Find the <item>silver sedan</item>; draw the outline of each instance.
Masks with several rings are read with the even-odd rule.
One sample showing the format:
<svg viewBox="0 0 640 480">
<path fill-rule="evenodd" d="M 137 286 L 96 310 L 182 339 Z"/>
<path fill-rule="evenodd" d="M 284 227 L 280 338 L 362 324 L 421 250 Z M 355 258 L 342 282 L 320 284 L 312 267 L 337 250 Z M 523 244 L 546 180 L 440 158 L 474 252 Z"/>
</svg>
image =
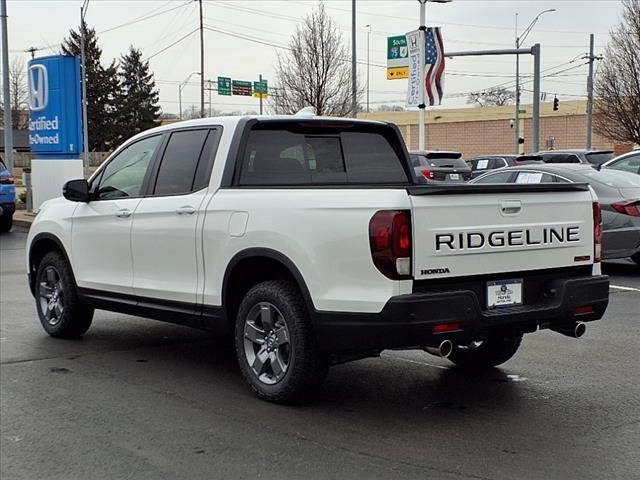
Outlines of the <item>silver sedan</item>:
<svg viewBox="0 0 640 480">
<path fill-rule="evenodd" d="M 565 182 L 574 183 L 588 183 L 595 191 L 600 201 L 603 217 L 603 259 L 630 258 L 636 263 L 640 265 L 640 176 L 632 173 L 610 169 L 597 170 L 588 165 L 580 164 L 546 164 L 544 165 L 510 167 L 487 173 L 471 181 L 470 183 L 551 183 Z"/>
</svg>

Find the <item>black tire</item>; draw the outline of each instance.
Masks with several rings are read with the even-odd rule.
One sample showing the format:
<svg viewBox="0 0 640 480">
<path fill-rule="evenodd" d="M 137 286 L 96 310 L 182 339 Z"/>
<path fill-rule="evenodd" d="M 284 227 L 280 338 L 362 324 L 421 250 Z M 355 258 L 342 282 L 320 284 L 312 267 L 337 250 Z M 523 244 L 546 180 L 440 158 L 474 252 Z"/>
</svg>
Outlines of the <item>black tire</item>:
<svg viewBox="0 0 640 480">
<path fill-rule="evenodd" d="M 481 344 L 474 346 L 473 344 L 467 347 L 456 346 L 448 358 L 459 367 L 470 370 L 481 370 L 491 368 L 504 363 L 510 359 L 517 351 L 521 344 L 522 339 L 522 335 L 509 336 L 502 335 L 498 336 L 491 336 L 483 340 Z"/>
<path fill-rule="evenodd" d="M 292 403 L 308 397 L 320 386 L 326 377 L 329 364 L 327 356 L 322 353 L 317 345 L 305 303 L 297 286 L 292 282 L 280 280 L 261 282 L 249 290 L 243 299 L 239 308 L 235 326 L 235 341 L 237 358 L 242 375 L 253 392 L 262 399 L 277 403 Z"/>
<path fill-rule="evenodd" d="M 13 223 L 13 215 L 8 215 L 6 216 L 2 216 L 0 219 L 0 233 L 5 233 L 10 231 L 12 227 Z"/>
<path fill-rule="evenodd" d="M 633 261 L 638 265 L 640 265 L 640 251 L 632 256 L 631 257 L 632 261 Z"/>
<path fill-rule="evenodd" d="M 49 335 L 60 338 L 76 338 L 82 336 L 89 328 L 92 322 L 94 310 L 80 303 L 71 268 L 62 254 L 58 252 L 50 252 L 44 256 L 37 269 L 35 286 L 36 306 L 42 326 Z"/>
</svg>

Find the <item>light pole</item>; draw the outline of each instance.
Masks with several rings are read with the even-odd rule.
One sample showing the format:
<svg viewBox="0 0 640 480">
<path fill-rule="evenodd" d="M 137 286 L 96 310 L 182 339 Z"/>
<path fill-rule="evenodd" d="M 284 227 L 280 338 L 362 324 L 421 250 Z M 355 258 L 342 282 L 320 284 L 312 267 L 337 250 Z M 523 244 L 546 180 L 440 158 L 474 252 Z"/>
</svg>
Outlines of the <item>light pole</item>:
<svg viewBox="0 0 640 480">
<path fill-rule="evenodd" d="M 425 150 L 425 111 L 426 107 L 425 100 L 425 91 L 426 87 L 425 82 L 425 67 L 424 62 L 425 54 L 424 50 L 426 46 L 424 43 L 424 32 L 426 29 L 426 2 L 439 3 L 449 3 L 453 0 L 417 0 L 420 4 L 420 24 L 419 28 L 423 33 L 422 35 L 423 43 L 420 48 L 423 50 L 422 55 L 423 60 L 420 65 L 420 77 L 421 85 L 419 99 L 420 104 L 418 105 L 419 111 L 419 142 L 418 146 L 419 150 Z"/>
<path fill-rule="evenodd" d="M 13 137 L 12 118 L 9 83 L 10 82 L 9 73 L 8 43 L 7 22 L 7 9 L 6 0 L 0 0 L 0 14 L 2 26 L 2 67 L 3 89 L 4 113 L 4 123 L 5 157 L 6 167 L 13 176 Z"/>
<path fill-rule="evenodd" d="M 181 120 L 183 119 L 182 110 L 182 104 L 181 93 L 183 88 L 188 82 L 193 75 L 201 75 L 201 73 L 199 72 L 191 72 L 187 77 L 179 86 L 179 109 L 180 113 L 179 118 Z"/>
<path fill-rule="evenodd" d="M 520 111 L 520 95 L 519 72 L 519 54 L 516 52 L 516 101 L 515 124 L 515 139 L 516 155 L 520 154 L 520 124 L 519 119 Z M 556 8 L 554 8 L 541 11 L 532 21 L 523 32 L 522 35 L 518 35 L 518 13 L 515 14 L 515 25 L 516 49 L 519 49 L 521 45 L 532 30 L 534 26 L 542 15 L 546 13 L 555 12 Z"/>
<path fill-rule="evenodd" d="M 85 178 L 89 176 L 89 147 L 87 101 L 87 88 L 86 84 L 87 78 L 86 66 L 85 43 L 86 32 L 85 21 L 86 10 L 87 10 L 89 0 L 85 0 L 82 5 L 80 14 L 81 24 L 80 28 L 81 42 L 81 68 L 82 72 L 81 79 L 82 101 L 83 142 L 83 166 Z"/>
<path fill-rule="evenodd" d="M 370 43 L 371 25 L 370 24 L 366 25 L 367 30 L 368 28 L 367 35 L 367 81 L 366 79 L 367 87 L 367 113 L 371 112 L 370 111 L 370 102 L 369 104 L 370 98 Z"/>
</svg>

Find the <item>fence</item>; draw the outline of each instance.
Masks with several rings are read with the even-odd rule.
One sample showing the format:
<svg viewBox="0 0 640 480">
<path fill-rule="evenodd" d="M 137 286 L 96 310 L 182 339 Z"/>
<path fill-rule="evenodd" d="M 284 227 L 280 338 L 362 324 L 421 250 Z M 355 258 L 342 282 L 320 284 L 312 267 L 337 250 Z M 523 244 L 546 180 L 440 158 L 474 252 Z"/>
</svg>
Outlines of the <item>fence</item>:
<svg viewBox="0 0 640 480">
<path fill-rule="evenodd" d="M 36 154 L 29 152 L 19 152 L 13 154 L 14 167 L 21 168 L 30 167 L 31 163 L 31 160 L 35 158 Z M 90 166 L 98 167 L 106 158 L 111 152 L 90 152 L 89 155 Z"/>
</svg>

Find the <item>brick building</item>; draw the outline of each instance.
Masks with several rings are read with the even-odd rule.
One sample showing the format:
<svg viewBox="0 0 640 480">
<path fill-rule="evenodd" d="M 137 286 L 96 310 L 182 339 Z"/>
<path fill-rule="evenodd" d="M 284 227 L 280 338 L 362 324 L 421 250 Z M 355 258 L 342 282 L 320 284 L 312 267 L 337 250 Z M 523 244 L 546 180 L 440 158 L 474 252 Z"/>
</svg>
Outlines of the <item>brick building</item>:
<svg viewBox="0 0 640 480">
<path fill-rule="evenodd" d="M 513 153 L 515 149 L 515 132 L 511 125 L 514 118 L 514 106 L 494 107 L 426 110 L 426 148 L 432 150 L 451 150 L 463 152 L 464 157 L 500 153 Z M 561 101 L 559 111 L 553 111 L 551 102 L 541 103 L 540 134 L 540 149 L 586 148 L 586 101 Z M 418 111 L 403 111 L 401 112 L 376 112 L 359 114 L 359 118 L 366 118 L 393 122 L 398 125 L 407 145 L 411 149 L 416 149 L 418 144 Z M 527 110 L 521 117 L 520 135 L 526 139 L 521 151 L 530 154 L 532 147 L 531 139 L 532 125 L 532 105 L 522 105 L 521 109 Z M 593 149 L 612 149 L 618 154 L 631 150 L 631 145 L 615 143 L 593 132 Z"/>
</svg>

